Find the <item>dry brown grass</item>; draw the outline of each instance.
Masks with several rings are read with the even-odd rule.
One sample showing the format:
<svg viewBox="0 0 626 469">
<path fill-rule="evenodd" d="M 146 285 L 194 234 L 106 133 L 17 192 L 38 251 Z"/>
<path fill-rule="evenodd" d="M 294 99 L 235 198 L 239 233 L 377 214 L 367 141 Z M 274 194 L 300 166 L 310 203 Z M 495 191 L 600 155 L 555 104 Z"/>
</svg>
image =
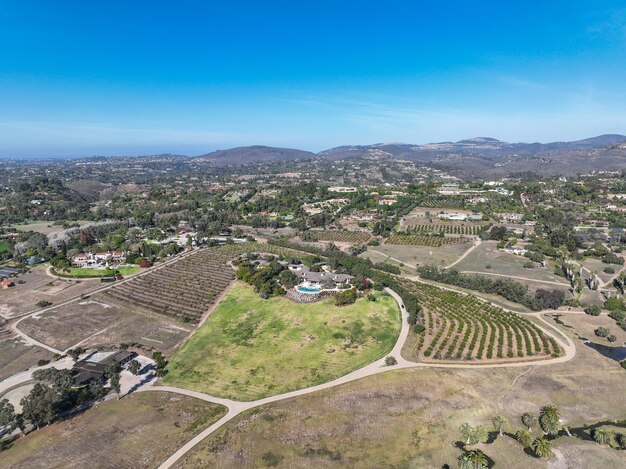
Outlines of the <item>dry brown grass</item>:
<svg viewBox="0 0 626 469">
<path fill-rule="evenodd" d="M 71 419 L 53 424 L 19 439 L 9 448 L 0 453 L 1 467 L 14 468 L 94 468 L 133 468 L 156 467 L 166 459 L 177 449 L 207 426 L 221 417 L 226 408 L 188 397 L 169 393 L 149 392 L 135 394 L 122 399 L 104 402 Z"/>
<path fill-rule="evenodd" d="M 626 403 L 623 399 L 623 390 L 626 385 L 626 373 L 616 364 L 581 344 L 577 344 L 578 354 L 571 362 L 548 366 L 471 370 L 417 369 L 385 373 L 332 389 L 274 404 L 240 416 L 200 444 L 178 467 L 260 467 L 269 459 L 280 461 L 276 467 L 325 468 L 442 467 L 443 463 L 455 467 L 460 450 L 454 444 L 459 439 L 458 428 L 461 423 L 482 424 L 491 430 L 490 418 L 495 415 L 505 415 L 510 420 L 513 432 L 522 428 L 519 418 L 525 411 L 538 412 L 541 406 L 551 403 L 558 405 L 564 424 L 573 426 L 605 419 L 626 417 Z M 539 460 L 525 454 L 519 445 L 507 435 L 482 448 L 501 467 L 513 468 L 547 467 L 548 460 Z M 621 453 L 596 445 L 592 453 L 580 449 L 582 441 L 559 439 L 554 447 L 571 453 L 568 467 L 595 467 L 599 452 L 606 461 L 619 461 Z M 601 467 L 619 467 L 611 464 Z"/>
<path fill-rule="evenodd" d="M 40 347 L 27 345 L 19 338 L 8 338 L 0 342 L 0 381 L 12 375 L 26 370 L 36 365 L 40 359 L 50 359 L 53 354 Z"/>
<path fill-rule="evenodd" d="M 16 278 L 14 287 L 3 290 L 0 299 L 0 313 L 7 317 L 11 317 L 17 314 L 38 309 L 36 302 L 43 300 L 56 304 L 66 300 L 80 295 L 101 286 L 100 282 L 91 280 L 87 281 L 65 280 L 56 280 L 46 274 L 46 265 L 38 265 L 29 272 Z M 23 285 L 17 282 L 23 280 Z"/>
</svg>

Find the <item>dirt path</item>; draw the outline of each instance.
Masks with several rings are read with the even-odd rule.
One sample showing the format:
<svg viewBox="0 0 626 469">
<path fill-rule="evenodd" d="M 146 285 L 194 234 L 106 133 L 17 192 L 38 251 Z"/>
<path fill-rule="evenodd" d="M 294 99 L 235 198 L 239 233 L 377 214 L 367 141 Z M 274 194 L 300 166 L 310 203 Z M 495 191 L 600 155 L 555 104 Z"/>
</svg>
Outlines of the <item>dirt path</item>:
<svg viewBox="0 0 626 469">
<path fill-rule="evenodd" d="M 454 266 L 460 262 L 479 246 L 480 246 L 482 242 L 480 238 L 476 238 L 476 239 L 473 246 L 471 247 L 460 257 L 457 260 L 445 267 L 445 269 L 448 269 Z"/>
<path fill-rule="evenodd" d="M 515 367 L 525 367 L 542 366 L 569 361 L 574 357 L 576 351 L 574 343 L 566 336 L 566 343 L 552 333 L 552 325 L 540 317 L 541 312 L 535 313 L 540 321 L 546 324 L 550 329 L 537 326 L 545 333 L 556 340 L 565 352 L 562 356 L 550 359 L 509 363 L 482 364 L 420 363 L 412 362 L 403 358 L 400 352 L 409 334 L 408 314 L 400 296 L 395 292 L 387 288 L 386 290 L 396 301 L 400 307 L 402 324 L 401 330 L 396 343 L 389 355 L 395 357 L 398 365 L 386 366 L 384 357 L 362 368 L 334 380 L 318 385 L 253 401 L 244 402 L 221 398 L 194 391 L 168 386 L 157 386 L 145 387 L 140 391 L 166 391 L 198 398 L 210 402 L 226 406 L 229 410 L 224 417 L 207 428 L 180 448 L 163 463 L 158 468 L 165 469 L 172 467 L 187 453 L 203 440 L 242 412 L 267 404 L 313 393 L 322 390 L 331 388 L 377 374 L 394 370 L 423 367 L 428 368 L 441 368 L 464 369 Z M 530 371 L 526 370 L 514 380 L 513 385 L 518 378 Z"/>
</svg>

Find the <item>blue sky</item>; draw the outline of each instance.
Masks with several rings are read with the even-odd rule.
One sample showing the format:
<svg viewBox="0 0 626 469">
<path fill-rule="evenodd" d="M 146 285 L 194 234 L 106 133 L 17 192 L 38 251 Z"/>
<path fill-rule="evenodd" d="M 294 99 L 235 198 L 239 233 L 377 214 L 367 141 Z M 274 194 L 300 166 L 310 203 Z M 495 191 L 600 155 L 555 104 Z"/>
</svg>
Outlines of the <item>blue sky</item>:
<svg viewBox="0 0 626 469">
<path fill-rule="evenodd" d="M 305 1 L 109 1 L 104 2 L 0 0 L 0 156 L 75 156 L 99 154 L 200 153 L 216 149 L 255 144 L 294 147 L 316 151 L 339 145 L 398 141 L 420 143 L 487 135 L 509 141 L 573 140 L 603 133 L 626 133 L 626 4 L 622 1 L 408 1 L 327 0 Z"/>
</svg>

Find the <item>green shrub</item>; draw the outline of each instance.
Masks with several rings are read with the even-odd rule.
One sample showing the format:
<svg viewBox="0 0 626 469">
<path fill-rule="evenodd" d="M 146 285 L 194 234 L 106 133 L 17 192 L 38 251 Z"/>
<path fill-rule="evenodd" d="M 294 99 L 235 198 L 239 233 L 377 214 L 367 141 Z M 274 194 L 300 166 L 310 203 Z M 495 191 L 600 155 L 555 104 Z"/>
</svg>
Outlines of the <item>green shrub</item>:
<svg viewBox="0 0 626 469">
<path fill-rule="evenodd" d="M 596 329 L 595 330 L 594 332 L 596 336 L 604 338 L 610 335 L 610 330 L 607 328 L 601 326 Z"/>
<path fill-rule="evenodd" d="M 589 315 L 594 316 L 599 316 L 601 312 L 601 309 L 599 305 L 597 305 L 593 304 L 595 305 L 590 305 L 590 306 L 584 309 L 584 312 Z"/>
</svg>

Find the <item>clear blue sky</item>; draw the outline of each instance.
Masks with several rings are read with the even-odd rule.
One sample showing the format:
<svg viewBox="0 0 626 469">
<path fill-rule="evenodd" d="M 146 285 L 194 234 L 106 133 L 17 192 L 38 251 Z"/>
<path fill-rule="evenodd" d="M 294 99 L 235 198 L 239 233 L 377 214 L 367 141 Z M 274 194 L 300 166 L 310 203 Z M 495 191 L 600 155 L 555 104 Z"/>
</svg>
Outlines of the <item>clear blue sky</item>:
<svg viewBox="0 0 626 469">
<path fill-rule="evenodd" d="M 316 0 L 312 1 L 169 1 L 151 0 L 63 1 L 0 0 L 0 156 L 62 156 L 172 152 L 193 154 L 240 145 L 262 144 L 319 150 L 339 145 L 397 141 L 423 143 L 486 135 L 510 141 L 572 140 L 604 133 L 626 133 L 626 4 L 622 1 L 535 0 L 519 1 Z"/>
</svg>

